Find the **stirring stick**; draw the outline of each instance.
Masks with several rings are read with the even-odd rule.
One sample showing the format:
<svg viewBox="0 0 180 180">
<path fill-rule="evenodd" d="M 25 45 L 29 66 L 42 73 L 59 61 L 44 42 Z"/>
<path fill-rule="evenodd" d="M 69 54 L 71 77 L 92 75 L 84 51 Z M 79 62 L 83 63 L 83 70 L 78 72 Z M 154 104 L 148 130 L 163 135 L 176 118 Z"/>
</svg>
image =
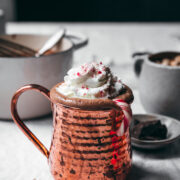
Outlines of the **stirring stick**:
<svg viewBox="0 0 180 180">
<path fill-rule="evenodd" d="M 57 44 L 63 37 L 65 34 L 65 29 L 62 29 L 60 30 L 51 36 L 46 42 L 43 46 L 35 55 L 37 57 L 41 56 L 42 55 Z"/>
</svg>

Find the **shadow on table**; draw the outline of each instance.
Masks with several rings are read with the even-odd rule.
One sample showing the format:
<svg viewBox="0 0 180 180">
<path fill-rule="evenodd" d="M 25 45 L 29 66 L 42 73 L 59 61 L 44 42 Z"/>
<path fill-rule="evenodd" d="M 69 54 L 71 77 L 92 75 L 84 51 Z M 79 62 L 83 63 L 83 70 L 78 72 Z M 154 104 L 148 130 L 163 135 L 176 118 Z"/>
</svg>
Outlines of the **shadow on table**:
<svg viewBox="0 0 180 180">
<path fill-rule="evenodd" d="M 128 180 L 173 180 L 173 179 L 168 173 L 164 172 L 156 172 L 150 171 L 146 169 L 139 166 L 133 164 L 131 171 L 127 179 Z"/>
<path fill-rule="evenodd" d="M 38 117 L 34 118 L 29 118 L 25 119 L 27 118 L 23 119 L 22 120 L 26 122 L 31 121 L 42 121 L 40 120 L 44 121 L 42 120 L 49 118 L 54 119 L 52 117 L 52 113 L 48 113 L 48 114 Z M 9 122 L 7 123 L 11 122 L 9 123 L 13 122 L 12 118 L 10 119 L 1 119 L 0 117 L 0 122 L 6 122 L 4 123 Z M 21 119 L 21 114 L 20 117 Z"/>
<path fill-rule="evenodd" d="M 43 127 L 44 126 L 48 126 L 52 127 L 53 123 L 53 121 L 52 114 L 47 114 L 49 115 L 42 116 L 37 118 L 25 119 L 23 121 L 28 127 L 29 123 L 30 125 L 34 125 Z M 7 119 L 8 120 L 3 120 L 1 121 L 0 119 L 0 124 L 14 125 L 15 127 L 15 124 L 13 120 Z"/>
<path fill-rule="evenodd" d="M 142 157 L 144 156 L 144 157 L 152 159 L 168 159 L 178 157 L 180 157 L 180 139 L 178 140 L 177 141 L 173 143 L 168 145 L 167 147 L 155 150 L 150 150 L 135 148 L 133 148 L 133 153 L 138 155 Z"/>
</svg>

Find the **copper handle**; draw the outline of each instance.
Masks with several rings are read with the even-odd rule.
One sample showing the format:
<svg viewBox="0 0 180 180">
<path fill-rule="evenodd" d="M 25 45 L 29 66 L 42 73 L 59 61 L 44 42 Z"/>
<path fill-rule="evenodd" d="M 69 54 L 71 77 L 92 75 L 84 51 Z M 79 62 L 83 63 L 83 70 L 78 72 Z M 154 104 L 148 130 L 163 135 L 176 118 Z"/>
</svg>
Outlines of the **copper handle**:
<svg viewBox="0 0 180 180">
<path fill-rule="evenodd" d="M 34 84 L 30 84 L 22 87 L 18 90 L 16 92 L 13 96 L 11 102 L 11 111 L 12 117 L 14 121 L 16 124 L 20 129 L 28 138 L 40 151 L 42 153 L 48 158 L 49 156 L 49 151 L 47 149 L 39 140 L 28 128 L 23 122 L 20 118 L 18 113 L 17 110 L 17 102 L 20 95 L 24 92 L 28 90 L 34 90 L 39 92 L 45 96 L 49 101 L 50 99 L 49 90 L 39 85 Z"/>
</svg>

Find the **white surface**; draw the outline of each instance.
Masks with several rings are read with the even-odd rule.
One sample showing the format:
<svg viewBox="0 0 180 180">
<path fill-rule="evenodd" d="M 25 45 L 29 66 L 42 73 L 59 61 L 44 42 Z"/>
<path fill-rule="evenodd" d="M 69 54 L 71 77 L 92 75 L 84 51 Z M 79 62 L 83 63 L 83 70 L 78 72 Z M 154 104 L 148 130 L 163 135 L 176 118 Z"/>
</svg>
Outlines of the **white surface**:
<svg viewBox="0 0 180 180">
<path fill-rule="evenodd" d="M 135 100 L 132 107 L 134 113 L 143 113 L 144 111 L 140 103 L 137 88 L 137 81 L 134 76 L 130 55 L 135 49 L 142 50 L 148 49 L 152 50 L 163 49 L 178 49 L 178 42 L 171 35 L 179 33 L 180 28 L 180 24 L 72 24 L 53 24 L 43 23 L 45 24 L 24 23 L 20 24 L 16 23 L 11 23 L 7 25 L 7 31 L 10 33 L 41 33 L 45 34 L 54 32 L 61 26 L 65 27 L 70 30 L 82 32 L 88 35 L 90 41 L 89 45 L 85 48 L 75 53 L 75 64 L 80 63 L 92 58 L 103 57 L 110 57 L 114 62 L 113 71 L 120 77 L 134 90 Z M 0 180 L 52 180 L 46 158 L 44 157 L 20 131 L 13 122 L 1 120 L 0 125 Z M 167 148 L 157 151 L 133 151 L 133 167 L 129 179 L 132 180 L 180 180 L 180 140 Z M 26 122 L 28 126 L 47 147 L 49 147 L 51 138 L 52 128 L 52 117 L 47 117 L 42 119 L 30 120 Z"/>
</svg>

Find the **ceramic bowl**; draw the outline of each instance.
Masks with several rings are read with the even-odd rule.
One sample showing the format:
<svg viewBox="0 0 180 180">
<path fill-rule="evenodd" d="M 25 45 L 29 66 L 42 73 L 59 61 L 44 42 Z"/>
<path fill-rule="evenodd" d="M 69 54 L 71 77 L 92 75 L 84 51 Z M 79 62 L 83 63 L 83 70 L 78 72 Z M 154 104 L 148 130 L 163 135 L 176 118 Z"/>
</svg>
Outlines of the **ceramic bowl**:
<svg viewBox="0 0 180 180">
<path fill-rule="evenodd" d="M 133 138 L 133 133 L 131 133 L 131 141 L 133 146 L 138 148 L 149 149 L 155 149 L 164 147 L 170 144 L 171 143 L 175 142 L 176 140 L 180 138 L 180 122 L 177 120 L 173 118 L 165 116 L 154 114 L 135 114 L 133 117 L 133 119 L 136 119 L 142 122 L 154 119 L 160 120 L 162 124 L 165 124 L 168 130 L 167 139 L 161 140 L 141 140 L 134 137 Z M 133 128 L 134 124 L 132 123 L 131 129 Z"/>
</svg>

